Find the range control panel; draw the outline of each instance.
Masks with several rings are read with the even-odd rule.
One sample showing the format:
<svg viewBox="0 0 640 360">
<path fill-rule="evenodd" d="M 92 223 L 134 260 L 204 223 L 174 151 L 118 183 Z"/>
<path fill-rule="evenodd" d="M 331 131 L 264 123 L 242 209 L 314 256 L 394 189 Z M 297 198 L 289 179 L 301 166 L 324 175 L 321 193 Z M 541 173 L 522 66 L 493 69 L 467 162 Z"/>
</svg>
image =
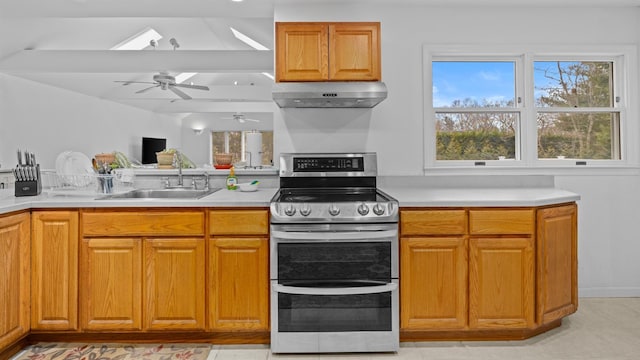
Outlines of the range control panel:
<svg viewBox="0 0 640 360">
<path fill-rule="evenodd" d="M 293 157 L 293 172 L 329 172 L 333 171 L 337 172 L 364 171 L 364 164 L 363 157 Z"/>
</svg>

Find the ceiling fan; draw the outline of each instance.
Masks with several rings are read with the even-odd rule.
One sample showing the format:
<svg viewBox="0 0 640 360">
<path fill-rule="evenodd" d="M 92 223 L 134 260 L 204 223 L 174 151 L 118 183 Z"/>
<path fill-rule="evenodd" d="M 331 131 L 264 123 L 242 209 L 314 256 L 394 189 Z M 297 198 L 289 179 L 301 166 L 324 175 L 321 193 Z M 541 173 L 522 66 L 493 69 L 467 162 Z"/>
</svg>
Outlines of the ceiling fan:
<svg viewBox="0 0 640 360">
<path fill-rule="evenodd" d="M 235 120 L 239 122 L 240 123 L 244 123 L 248 121 L 253 122 L 260 122 L 260 120 L 256 119 L 247 118 L 245 114 L 241 113 L 236 113 L 229 117 L 223 118 L 221 119 L 231 120 Z"/>
<path fill-rule="evenodd" d="M 177 83 L 176 84 L 175 77 L 166 72 L 161 72 L 154 75 L 153 78 L 153 82 L 122 81 L 114 81 L 116 82 L 123 83 L 123 86 L 134 84 L 152 84 L 154 85 L 135 92 L 136 94 L 143 93 L 154 88 L 158 87 L 163 90 L 170 90 L 184 100 L 189 100 L 193 98 L 177 88 L 179 87 L 200 90 L 209 90 L 209 87 L 202 85 L 197 85 Z"/>
</svg>

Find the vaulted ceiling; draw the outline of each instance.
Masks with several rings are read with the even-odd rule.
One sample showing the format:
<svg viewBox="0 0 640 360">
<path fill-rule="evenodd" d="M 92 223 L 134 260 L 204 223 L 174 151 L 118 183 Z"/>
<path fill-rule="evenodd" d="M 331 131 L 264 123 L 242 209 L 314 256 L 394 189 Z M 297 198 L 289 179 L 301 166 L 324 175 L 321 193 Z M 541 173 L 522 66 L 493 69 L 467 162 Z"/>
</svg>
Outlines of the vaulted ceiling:
<svg viewBox="0 0 640 360">
<path fill-rule="evenodd" d="M 239 2 L 226 0 L 0 0 L 0 72 L 85 94 L 161 113 L 190 113 L 251 111 L 262 112 L 272 106 L 271 93 L 272 79 L 262 73 L 273 73 L 273 23 L 274 7 L 295 3 L 335 3 L 339 0 L 246 0 Z M 341 0 L 365 4 L 402 2 L 415 5 L 452 6 L 484 5 L 491 6 L 640 6 L 639 0 Z M 163 71 L 175 75 L 187 72 L 198 73 L 186 82 L 209 86 L 209 91 L 182 88 L 193 100 L 183 100 L 172 92 L 156 88 L 136 94 L 150 84 L 122 84 L 114 81 L 152 82 L 153 75 Z M 155 48 L 150 46 L 143 50 L 119 51 L 109 50 L 117 44 L 147 28 L 153 28 L 163 36 Z M 265 51 L 256 50 L 234 36 L 231 27 L 270 49 Z M 175 49 L 168 41 L 173 37 L 180 46 Z"/>
</svg>

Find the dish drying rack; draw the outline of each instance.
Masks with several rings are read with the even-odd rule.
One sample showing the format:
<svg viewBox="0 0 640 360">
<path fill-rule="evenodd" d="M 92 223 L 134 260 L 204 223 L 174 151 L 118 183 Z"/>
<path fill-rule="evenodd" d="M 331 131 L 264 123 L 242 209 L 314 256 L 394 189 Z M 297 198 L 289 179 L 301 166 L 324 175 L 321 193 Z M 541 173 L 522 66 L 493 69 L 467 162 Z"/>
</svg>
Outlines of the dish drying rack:
<svg viewBox="0 0 640 360">
<path fill-rule="evenodd" d="M 124 176 L 120 173 L 104 174 L 93 173 L 77 174 L 59 174 L 54 171 L 46 171 L 42 171 L 43 187 L 49 194 L 64 195 L 72 195 L 81 196 L 101 194 L 109 194 L 126 192 L 134 189 L 134 184 L 132 176 Z"/>
</svg>

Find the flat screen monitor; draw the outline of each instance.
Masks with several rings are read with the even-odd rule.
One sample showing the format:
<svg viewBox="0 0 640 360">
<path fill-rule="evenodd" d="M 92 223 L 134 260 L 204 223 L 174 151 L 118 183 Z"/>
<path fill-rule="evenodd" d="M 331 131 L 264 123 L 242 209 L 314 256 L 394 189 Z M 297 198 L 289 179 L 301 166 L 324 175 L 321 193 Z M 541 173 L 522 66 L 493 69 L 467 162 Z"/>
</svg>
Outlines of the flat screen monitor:
<svg viewBox="0 0 640 360">
<path fill-rule="evenodd" d="M 156 153 L 166 149 L 166 138 L 158 138 L 142 137 L 142 158 L 141 160 L 142 164 L 150 164 L 157 163 Z"/>
</svg>

